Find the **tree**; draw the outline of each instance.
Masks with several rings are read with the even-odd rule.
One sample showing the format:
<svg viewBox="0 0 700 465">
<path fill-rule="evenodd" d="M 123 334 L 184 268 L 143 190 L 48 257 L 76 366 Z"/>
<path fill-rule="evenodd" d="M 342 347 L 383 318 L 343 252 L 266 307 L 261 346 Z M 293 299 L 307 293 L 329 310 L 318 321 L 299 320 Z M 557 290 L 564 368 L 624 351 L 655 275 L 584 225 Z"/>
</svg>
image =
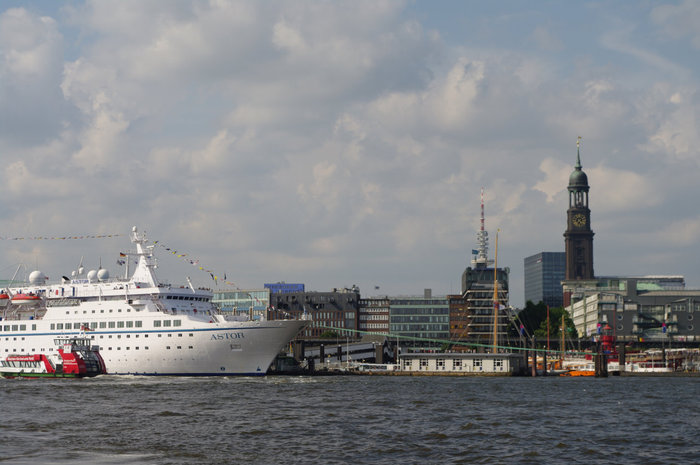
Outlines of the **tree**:
<svg viewBox="0 0 700 465">
<path fill-rule="evenodd" d="M 542 302 L 535 304 L 531 301 L 527 301 L 525 308 L 517 314 L 516 321 L 516 325 L 523 324 L 526 334 L 531 336 L 534 334 L 538 339 L 542 340 L 547 338 L 547 306 Z M 549 334 L 550 340 L 560 338 L 561 315 L 565 315 L 565 322 L 567 330 L 567 338 L 574 339 L 578 337 L 573 322 L 568 313 L 563 307 L 558 307 L 549 309 Z M 510 327 L 509 332 L 510 337 L 518 337 L 519 329 L 514 327 Z"/>
<path fill-rule="evenodd" d="M 562 307 L 557 307 L 549 309 L 549 336 L 550 340 L 554 339 L 559 340 L 561 336 L 561 324 L 562 316 L 563 314 L 567 332 L 566 338 L 577 339 L 578 336 L 572 320 L 567 311 Z M 545 317 L 536 331 L 535 329 L 535 336 L 539 339 L 547 339 L 547 319 L 545 314 Z"/>
<path fill-rule="evenodd" d="M 542 322 L 546 320 L 547 308 L 545 304 L 541 302 L 536 304 L 528 300 L 524 309 L 520 311 L 516 317 L 516 327 L 511 326 L 509 329 L 509 336 L 515 338 L 519 337 L 519 327 L 521 323 L 525 330 L 526 334 L 531 336 L 540 326 Z"/>
</svg>

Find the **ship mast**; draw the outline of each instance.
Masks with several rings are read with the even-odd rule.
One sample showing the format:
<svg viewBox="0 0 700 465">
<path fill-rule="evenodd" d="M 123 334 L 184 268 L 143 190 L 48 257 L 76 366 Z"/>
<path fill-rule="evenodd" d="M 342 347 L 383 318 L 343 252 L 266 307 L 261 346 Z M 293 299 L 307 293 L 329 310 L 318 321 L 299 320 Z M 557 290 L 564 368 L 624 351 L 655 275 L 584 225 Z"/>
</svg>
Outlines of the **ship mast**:
<svg viewBox="0 0 700 465">
<path fill-rule="evenodd" d="M 498 341 L 498 312 L 499 308 L 498 293 L 498 271 L 497 264 L 498 242 L 498 235 L 499 229 L 497 229 L 495 244 L 494 276 L 493 310 L 493 321 L 492 344 L 492 353 L 497 353 Z M 482 218 L 483 221 L 483 215 Z"/>
</svg>

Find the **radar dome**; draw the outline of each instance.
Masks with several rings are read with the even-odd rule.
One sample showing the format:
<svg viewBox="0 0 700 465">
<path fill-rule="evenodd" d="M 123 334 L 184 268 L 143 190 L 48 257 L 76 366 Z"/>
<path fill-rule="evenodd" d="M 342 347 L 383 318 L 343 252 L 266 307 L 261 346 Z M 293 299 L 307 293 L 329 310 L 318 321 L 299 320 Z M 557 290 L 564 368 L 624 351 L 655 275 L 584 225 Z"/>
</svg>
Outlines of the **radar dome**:
<svg viewBox="0 0 700 465">
<path fill-rule="evenodd" d="M 90 270 L 87 274 L 87 276 L 88 282 L 92 283 L 96 281 L 97 281 L 97 271 L 95 270 Z"/>
<path fill-rule="evenodd" d="M 45 275 L 40 271 L 37 270 L 30 273 L 29 278 L 29 280 L 30 284 L 35 285 L 41 285 L 45 284 L 46 279 L 47 279 Z"/>
<path fill-rule="evenodd" d="M 101 268 L 97 271 L 97 276 L 98 280 L 103 281 L 109 279 L 109 272 L 107 269 Z"/>
<path fill-rule="evenodd" d="M 78 275 L 82 275 L 84 272 L 84 267 L 80 266 L 77 271 L 78 273 Z"/>
</svg>

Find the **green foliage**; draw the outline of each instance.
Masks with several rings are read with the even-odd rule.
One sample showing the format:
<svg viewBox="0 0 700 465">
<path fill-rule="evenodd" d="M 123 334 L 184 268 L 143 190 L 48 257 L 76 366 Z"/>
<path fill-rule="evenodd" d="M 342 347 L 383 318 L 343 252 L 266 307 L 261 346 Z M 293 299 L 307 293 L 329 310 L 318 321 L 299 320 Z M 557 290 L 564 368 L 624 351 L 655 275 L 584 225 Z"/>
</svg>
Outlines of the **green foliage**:
<svg viewBox="0 0 700 465">
<path fill-rule="evenodd" d="M 324 331 L 320 336 L 320 338 L 338 338 L 338 334 L 336 331 L 328 330 L 326 331 Z"/>
<path fill-rule="evenodd" d="M 527 334 L 532 335 L 542 340 L 547 338 L 547 306 L 541 302 L 535 305 L 532 301 L 527 301 L 526 306 L 517 316 L 516 324 L 522 323 L 525 328 Z M 573 323 L 568 313 L 563 307 L 558 307 L 549 309 L 549 336 L 550 340 L 560 337 L 561 317 L 564 316 L 566 327 L 566 337 L 570 339 L 577 339 L 578 336 Z M 513 327 L 509 331 L 511 337 L 518 337 L 518 329 Z"/>
</svg>

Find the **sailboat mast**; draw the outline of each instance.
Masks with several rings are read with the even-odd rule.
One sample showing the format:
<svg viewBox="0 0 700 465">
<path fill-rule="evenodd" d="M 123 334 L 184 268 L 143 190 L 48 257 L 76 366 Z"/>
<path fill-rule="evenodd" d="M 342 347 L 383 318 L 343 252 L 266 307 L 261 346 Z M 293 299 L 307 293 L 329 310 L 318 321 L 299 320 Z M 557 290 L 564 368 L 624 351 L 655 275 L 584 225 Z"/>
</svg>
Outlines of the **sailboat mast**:
<svg viewBox="0 0 700 465">
<path fill-rule="evenodd" d="M 563 368 L 563 363 L 565 348 L 565 329 L 566 331 L 565 318 L 563 313 L 561 319 L 561 320 L 560 353 L 560 367 Z"/>
</svg>

